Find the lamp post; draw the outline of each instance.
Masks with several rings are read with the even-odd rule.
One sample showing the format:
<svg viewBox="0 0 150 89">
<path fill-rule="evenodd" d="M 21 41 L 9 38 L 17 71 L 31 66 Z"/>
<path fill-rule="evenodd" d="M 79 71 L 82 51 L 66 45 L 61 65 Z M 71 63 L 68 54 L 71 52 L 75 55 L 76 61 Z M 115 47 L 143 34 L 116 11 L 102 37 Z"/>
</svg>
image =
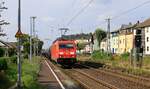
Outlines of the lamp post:
<svg viewBox="0 0 150 89">
<path fill-rule="evenodd" d="M 23 35 L 21 31 L 21 0 L 18 0 L 18 30 L 15 36 L 16 37 L 18 41 L 18 45 L 17 49 L 18 53 L 17 52 L 18 56 L 18 76 L 17 87 L 20 89 L 21 89 L 21 38 Z"/>
<path fill-rule="evenodd" d="M 32 17 L 31 18 L 31 29 L 33 32 L 33 37 L 35 40 L 36 36 L 35 25 L 35 19 L 38 17 L 34 16 Z M 33 46 L 33 54 L 35 58 L 36 55 L 36 45 L 34 41 Z"/>
<path fill-rule="evenodd" d="M 30 17 L 30 62 L 32 59 L 32 17 Z"/>
</svg>

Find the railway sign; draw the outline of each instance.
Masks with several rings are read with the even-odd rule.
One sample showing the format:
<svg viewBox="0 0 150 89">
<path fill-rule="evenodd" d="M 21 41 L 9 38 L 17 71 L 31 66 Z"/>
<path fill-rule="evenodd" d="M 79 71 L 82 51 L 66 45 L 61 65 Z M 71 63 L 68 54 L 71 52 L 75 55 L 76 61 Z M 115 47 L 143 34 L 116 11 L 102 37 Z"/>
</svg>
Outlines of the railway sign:
<svg viewBox="0 0 150 89">
<path fill-rule="evenodd" d="M 16 38 L 20 38 L 23 37 L 23 32 L 22 34 L 21 30 L 18 30 L 16 34 L 15 35 Z"/>
</svg>

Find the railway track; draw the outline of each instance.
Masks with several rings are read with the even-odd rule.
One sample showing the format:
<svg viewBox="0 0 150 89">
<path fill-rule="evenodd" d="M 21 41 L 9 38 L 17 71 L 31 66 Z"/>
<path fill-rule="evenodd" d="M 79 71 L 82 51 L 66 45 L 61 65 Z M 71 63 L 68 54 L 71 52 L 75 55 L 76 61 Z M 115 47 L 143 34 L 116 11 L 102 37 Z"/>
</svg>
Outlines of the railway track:
<svg viewBox="0 0 150 89">
<path fill-rule="evenodd" d="M 63 69 L 61 69 L 71 76 L 71 78 L 77 81 L 81 87 L 81 88 L 86 89 L 118 89 L 109 84 L 105 83 L 102 81 L 100 81 L 94 78 L 89 75 L 77 70 L 72 69 L 68 71 L 67 71 Z M 49 62 L 49 63 L 54 70 L 56 66 L 57 66 L 61 67 L 58 65 L 54 65 L 54 64 Z M 81 76 L 78 76 L 79 75 Z M 97 85 L 94 85 L 95 84 Z"/>
<path fill-rule="evenodd" d="M 72 69 L 78 71 L 79 71 L 85 74 L 88 74 L 88 77 L 92 76 L 92 77 L 96 78 L 96 80 L 100 81 L 108 85 L 110 85 L 114 87 L 114 88 L 111 89 L 150 89 L 150 83 L 149 79 L 147 79 L 135 76 L 123 75 L 120 73 L 118 73 L 106 70 L 95 69 L 88 66 L 82 65 L 77 65 L 80 66 L 85 67 L 82 69 Z M 92 89 L 94 89 L 93 87 Z"/>
<path fill-rule="evenodd" d="M 61 87 L 61 89 L 82 89 L 82 87 L 80 87 L 80 85 L 71 79 L 69 79 L 71 78 L 63 73 L 61 67 L 60 69 L 60 65 L 56 65 L 48 60 L 45 60 L 46 63 L 50 68 L 51 71 L 52 69 L 54 76 L 58 82 Z"/>
<path fill-rule="evenodd" d="M 119 72 L 115 70 L 103 68 L 100 68 L 101 71 L 104 70 L 102 71 L 114 73 L 117 75 L 122 75 L 127 77 L 131 79 L 131 78 L 134 79 L 147 82 L 148 83 L 149 82 L 150 84 L 150 78 L 147 78 L 143 77 L 130 74 L 126 74 L 121 72 Z M 95 68 L 92 68 L 96 66 L 91 66 L 83 65 L 81 66 L 85 66 L 85 67 L 94 69 Z"/>
<path fill-rule="evenodd" d="M 104 69 L 100 71 L 107 72 L 108 72 L 116 76 L 122 76 L 120 77 L 125 76 L 126 78 L 127 79 L 134 82 L 137 81 L 137 83 L 141 83 L 142 84 L 146 86 L 150 86 L 150 79 L 142 77 L 129 74 L 125 74 L 118 72 L 112 71 L 114 70 L 106 69 Z M 141 82 L 139 82 L 139 81 L 140 81 Z"/>
<path fill-rule="evenodd" d="M 136 76 L 128 75 L 124 74 L 109 70 L 101 69 L 92 68 L 92 67 L 84 65 L 79 64 L 77 65 L 71 69 L 62 69 L 63 71 L 73 79 L 77 81 L 79 84 L 80 85 L 86 89 L 150 89 L 150 80 L 145 78 L 143 78 Z M 52 68 L 55 68 L 56 65 L 52 65 Z"/>
<path fill-rule="evenodd" d="M 81 84 L 84 88 L 89 89 L 120 89 L 104 81 L 99 80 L 94 77 L 93 77 L 88 74 L 81 71 L 81 70 L 72 69 L 66 72 L 75 80 Z"/>
</svg>

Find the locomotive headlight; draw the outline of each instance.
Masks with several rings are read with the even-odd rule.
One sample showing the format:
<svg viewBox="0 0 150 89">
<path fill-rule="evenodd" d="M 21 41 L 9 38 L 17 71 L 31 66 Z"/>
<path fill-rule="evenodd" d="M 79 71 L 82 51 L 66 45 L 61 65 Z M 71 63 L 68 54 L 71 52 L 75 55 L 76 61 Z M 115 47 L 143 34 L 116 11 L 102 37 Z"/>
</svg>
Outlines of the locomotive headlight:
<svg viewBox="0 0 150 89">
<path fill-rule="evenodd" d="M 63 52 L 59 52 L 60 56 L 61 55 L 65 54 Z"/>
<path fill-rule="evenodd" d="M 70 52 L 70 54 L 74 55 L 76 53 L 74 52 Z"/>
</svg>

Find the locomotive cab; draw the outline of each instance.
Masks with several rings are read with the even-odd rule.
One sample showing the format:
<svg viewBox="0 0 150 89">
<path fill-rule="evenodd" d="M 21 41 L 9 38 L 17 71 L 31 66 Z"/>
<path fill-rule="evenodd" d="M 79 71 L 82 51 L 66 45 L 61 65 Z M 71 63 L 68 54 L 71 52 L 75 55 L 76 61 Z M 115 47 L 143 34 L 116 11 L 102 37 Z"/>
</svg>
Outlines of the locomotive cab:
<svg viewBox="0 0 150 89">
<path fill-rule="evenodd" d="M 57 59 L 57 61 L 59 64 L 66 65 L 71 65 L 75 63 L 76 63 L 76 48 L 75 44 L 71 43 L 60 43 L 59 46 L 59 59 Z"/>
<path fill-rule="evenodd" d="M 72 65 L 76 63 L 77 62 L 76 55 L 76 45 L 74 41 L 72 40 L 58 40 L 54 42 L 51 47 L 50 51 L 51 55 L 51 59 L 58 63 L 58 64 L 71 66 Z"/>
</svg>

